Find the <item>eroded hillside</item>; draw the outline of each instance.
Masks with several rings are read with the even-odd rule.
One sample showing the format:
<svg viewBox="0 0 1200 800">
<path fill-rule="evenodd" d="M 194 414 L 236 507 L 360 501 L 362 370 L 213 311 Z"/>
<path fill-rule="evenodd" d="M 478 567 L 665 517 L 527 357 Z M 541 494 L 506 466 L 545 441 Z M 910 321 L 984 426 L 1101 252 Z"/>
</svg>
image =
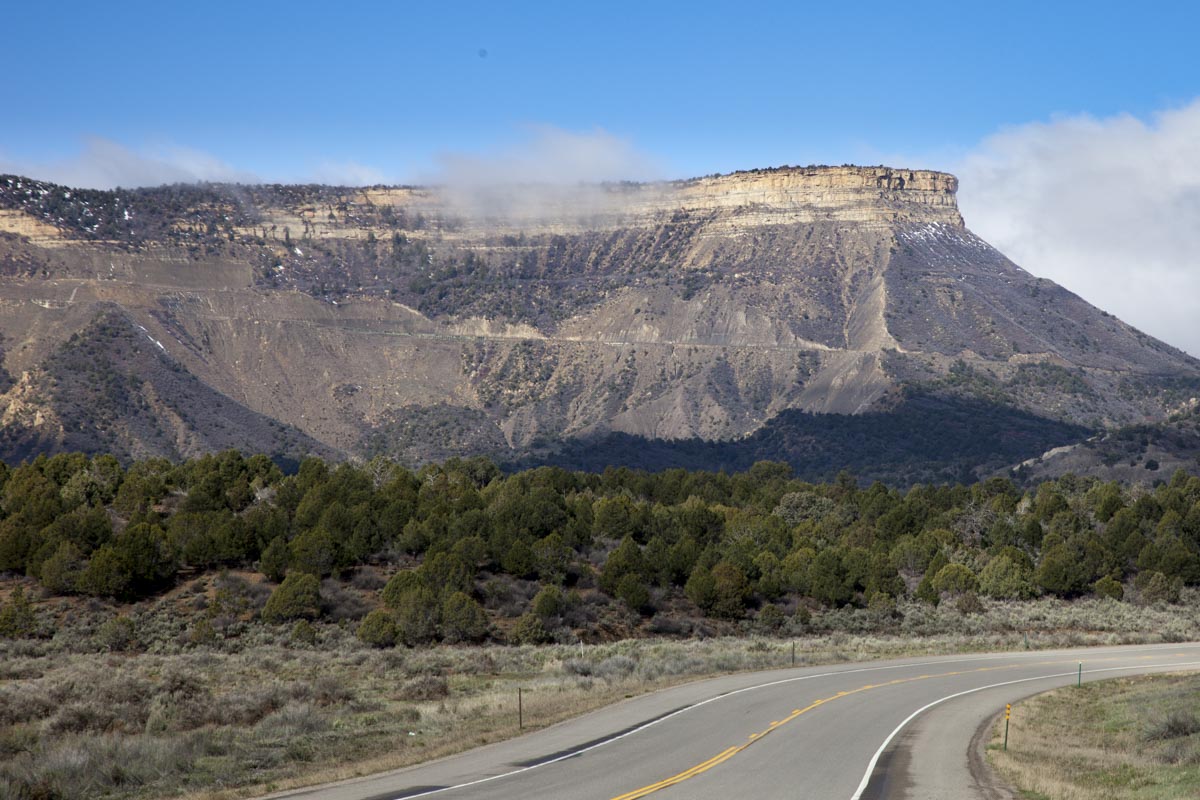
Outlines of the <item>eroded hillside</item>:
<svg viewBox="0 0 1200 800">
<path fill-rule="evenodd" d="M 21 428 L 22 453 L 62 446 L 179 456 L 238 442 L 242 411 L 220 431 L 213 414 L 159 408 L 150 398 L 141 413 L 162 429 L 84 423 L 86 442 L 64 422 L 99 389 L 84 383 L 68 401 L 55 387 L 66 352 L 108 347 L 94 332 L 117 314 L 163 358 L 234 408 L 291 426 L 330 451 L 353 456 L 384 452 L 413 461 L 475 451 L 510 457 L 553 450 L 556 442 L 617 432 L 653 440 L 739 441 L 789 410 L 844 414 L 895 410 L 900 385 L 933 396 L 984 402 L 1063 425 L 1065 432 L 1158 419 L 1200 391 L 1200 364 L 1023 270 L 965 228 L 955 203 L 956 179 L 943 173 L 859 167 L 765 169 L 666 184 L 622 184 L 552 192 L 536 186 L 465 197 L 434 189 L 300 186 L 177 186 L 114 192 L 79 191 L 14 177 L 0 177 L 0 414 Z M 127 383 L 152 384 L 149 361 L 124 359 L 115 369 Z M 308 439 L 269 440 L 274 450 L 304 450 Z M 184 391 L 180 403 L 214 405 L 201 391 Z M 263 435 L 245 433 L 245 447 L 262 448 Z M 196 420 L 186 435 L 172 416 Z"/>
</svg>

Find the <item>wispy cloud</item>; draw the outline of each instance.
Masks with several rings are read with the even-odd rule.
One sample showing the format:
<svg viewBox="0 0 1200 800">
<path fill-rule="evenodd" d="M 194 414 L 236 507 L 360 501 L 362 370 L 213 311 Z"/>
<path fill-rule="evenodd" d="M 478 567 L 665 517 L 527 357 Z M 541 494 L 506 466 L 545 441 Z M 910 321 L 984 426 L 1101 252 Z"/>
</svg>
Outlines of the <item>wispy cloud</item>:
<svg viewBox="0 0 1200 800">
<path fill-rule="evenodd" d="M 423 182 L 439 187 L 445 199 L 461 212 L 471 216 L 495 216 L 519 219 L 586 215 L 610 210 L 617 202 L 617 195 L 602 188 L 597 184 L 627 180 L 647 180 L 659 177 L 661 172 L 653 158 L 637 149 L 632 142 L 601 129 L 578 132 L 547 125 L 531 125 L 524 129 L 525 136 L 516 144 L 479 153 L 443 153 L 437 158 L 438 170 L 421 178 Z"/>
<path fill-rule="evenodd" d="M 35 161 L 6 158 L 0 153 L 0 173 L 14 173 L 75 187 L 105 189 L 150 186 L 174 183 L 210 182 L 251 183 L 262 182 L 311 182 L 353 186 L 372 185 L 387 182 L 387 177 L 378 169 L 353 161 L 323 161 L 307 171 L 286 176 L 262 174 L 238 168 L 209 153 L 197 149 L 171 144 L 134 148 L 104 137 L 89 137 L 84 139 L 78 153 L 49 161 Z"/>
<path fill-rule="evenodd" d="M 1200 105 L 1200 100 L 1141 119 L 1126 114 L 1103 119 L 1080 115 L 1010 128 L 987 138 L 955 168 L 961 178 L 960 203 L 968 225 L 1032 273 L 1054 280 L 1133 325 L 1200 356 L 1200 156 Z"/>
<path fill-rule="evenodd" d="M 19 161 L 0 158 L 0 171 L 14 173 L 75 187 L 103 189 L 160 185 L 169 183 L 207 181 L 238 182 L 253 182 L 259 179 L 254 174 L 237 169 L 209 153 L 186 147 L 170 145 L 149 149 L 135 150 L 112 140 L 100 137 L 86 138 L 79 153 L 60 159 L 44 162 Z"/>
</svg>

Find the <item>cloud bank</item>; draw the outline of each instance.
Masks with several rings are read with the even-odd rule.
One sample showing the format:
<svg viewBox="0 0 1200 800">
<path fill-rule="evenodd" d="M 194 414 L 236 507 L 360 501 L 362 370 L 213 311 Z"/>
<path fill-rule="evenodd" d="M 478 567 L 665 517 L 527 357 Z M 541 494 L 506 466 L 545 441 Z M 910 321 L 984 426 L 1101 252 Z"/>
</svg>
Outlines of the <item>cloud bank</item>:
<svg viewBox="0 0 1200 800">
<path fill-rule="evenodd" d="M 622 199 L 621 193 L 607 189 L 599 184 L 633 180 L 644 181 L 660 177 L 660 169 L 650 157 L 636 149 L 631 142 L 600 129 L 578 133 L 544 124 L 525 128 L 525 137 L 517 144 L 483 153 L 443 153 L 437 159 L 438 168 L 420 182 L 438 187 L 444 200 L 462 214 L 472 217 L 496 217 L 516 220 L 546 218 L 573 218 L 618 210 Z"/>
<path fill-rule="evenodd" d="M 1160 112 L 1145 120 L 1126 115 L 1100 119 L 1084 115 L 1010 128 L 986 139 L 956 167 L 961 181 L 960 203 L 967 225 L 1032 273 L 1051 279 L 1146 332 L 1200 357 L 1200 103 L 1200 99 L 1182 108 Z"/>
</svg>

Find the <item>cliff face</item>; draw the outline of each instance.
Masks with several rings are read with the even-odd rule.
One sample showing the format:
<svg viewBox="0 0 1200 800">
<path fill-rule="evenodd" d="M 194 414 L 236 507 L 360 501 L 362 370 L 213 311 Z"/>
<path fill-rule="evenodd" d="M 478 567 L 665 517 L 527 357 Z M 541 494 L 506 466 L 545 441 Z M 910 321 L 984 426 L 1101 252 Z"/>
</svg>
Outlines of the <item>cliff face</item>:
<svg viewBox="0 0 1200 800">
<path fill-rule="evenodd" d="M 423 213 L 435 219 L 453 218 L 457 228 L 469 230 L 473 237 L 496 231 L 561 234 L 655 225 L 678 214 L 736 218 L 737 223 L 726 230 L 782 224 L 828 221 L 886 226 L 901 221 L 939 222 L 959 227 L 963 224 L 956 205 L 957 178 L 945 173 L 923 170 L 844 166 L 756 170 L 666 183 L 566 186 L 524 185 L 414 188 L 374 188 L 362 191 L 362 200 L 376 207 Z M 343 236 L 346 217 L 311 220 L 321 235 Z M 298 217 L 273 219 L 277 223 L 304 224 Z"/>
<path fill-rule="evenodd" d="M 733 440 L 752 433 L 785 410 L 850 413 L 887 408 L 902 385 L 947 395 L 972 395 L 1041 415 L 1091 425 L 1127 423 L 1161 415 L 1200 385 L 1197 362 L 1020 269 L 965 228 L 955 202 L 956 178 L 943 173 L 871 166 L 763 170 L 663 184 L 476 189 L 281 187 L 171 187 L 133 192 L 81 192 L 15 178 L 0 178 L 0 328 L 8 374 L 21 375 L 20 408 L 28 419 L 48 362 L 103 309 L 142 329 L 161 356 L 250 413 L 281 421 L 341 453 L 400 452 L 414 459 L 474 448 L 526 448 L 616 430 L 657 439 Z M 195 434 L 179 447 L 183 455 L 215 439 Z M 49 412 L 65 404 L 47 389 L 41 393 Z"/>
</svg>

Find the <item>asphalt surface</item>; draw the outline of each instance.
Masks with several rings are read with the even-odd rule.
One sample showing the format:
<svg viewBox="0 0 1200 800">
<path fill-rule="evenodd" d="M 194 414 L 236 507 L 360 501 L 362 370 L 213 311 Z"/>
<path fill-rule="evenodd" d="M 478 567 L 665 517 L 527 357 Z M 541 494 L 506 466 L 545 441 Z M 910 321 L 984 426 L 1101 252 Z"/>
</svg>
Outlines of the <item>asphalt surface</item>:
<svg viewBox="0 0 1200 800">
<path fill-rule="evenodd" d="M 396 800 L 426 796 L 437 800 L 524 799 L 541 800 L 698 800 L 740 798 L 819 798 L 823 800 L 960 800 L 1008 798 L 1010 794 L 981 766 L 984 725 L 1010 702 L 1048 689 L 1076 684 L 1080 662 L 1084 681 L 1156 672 L 1200 670 L 1200 643 L 1189 643 L 925 658 L 750 673 L 697 682 L 629 700 L 534 733 L 400 771 L 276 796 L 307 800 Z"/>
</svg>

